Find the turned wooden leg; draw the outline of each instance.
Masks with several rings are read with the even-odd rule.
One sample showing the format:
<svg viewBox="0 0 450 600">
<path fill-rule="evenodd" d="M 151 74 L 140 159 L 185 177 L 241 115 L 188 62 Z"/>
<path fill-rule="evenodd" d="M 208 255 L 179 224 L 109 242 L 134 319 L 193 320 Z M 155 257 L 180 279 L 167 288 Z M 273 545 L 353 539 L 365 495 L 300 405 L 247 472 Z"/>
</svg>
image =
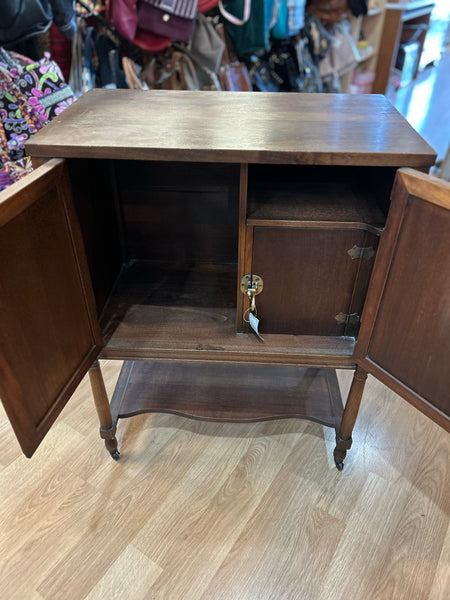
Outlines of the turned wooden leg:
<svg viewBox="0 0 450 600">
<path fill-rule="evenodd" d="M 100 367 L 99 362 L 95 361 L 89 370 L 89 376 L 95 404 L 100 423 L 100 437 L 105 440 L 105 446 L 110 453 L 113 459 L 118 460 L 120 455 L 118 449 L 118 445 L 116 437 L 116 424 L 112 419 L 109 402 L 104 383 Z"/>
<path fill-rule="evenodd" d="M 355 422 L 357 417 L 364 388 L 367 377 L 367 372 L 358 366 L 355 371 L 351 387 L 343 414 L 339 431 L 336 435 L 336 446 L 334 450 L 334 458 L 337 469 L 342 471 L 344 464 L 343 462 L 346 456 L 347 450 L 349 450 L 352 444 L 352 437 L 351 437 Z"/>
</svg>

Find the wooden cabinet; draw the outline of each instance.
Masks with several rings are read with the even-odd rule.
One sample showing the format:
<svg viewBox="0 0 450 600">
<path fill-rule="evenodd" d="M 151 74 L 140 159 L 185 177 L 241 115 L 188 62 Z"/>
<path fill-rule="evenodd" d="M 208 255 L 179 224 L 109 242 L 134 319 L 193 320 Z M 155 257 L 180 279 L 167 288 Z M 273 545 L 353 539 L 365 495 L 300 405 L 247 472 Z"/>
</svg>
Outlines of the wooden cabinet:
<svg viewBox="0 0 450 600">
<path fill-rule="evenodd" d="M 51 159 L 25 180 L 2 194 L 0 205 L 0 245 L 3 257 L 0 290 L 1 314 L 0 395 L 24 452 L 30 457 L 89 366 L 102 438 L 117 459 L 116 420 L 147 411 L 165 411 L 204 419 L 245 421 L 293 417 L 308 418 L 337 429 L 336 465 L 341 468 L 369 370 L 448 429 L 448 349 L 450 316 L 448 254 L 449 186 L 417 171 L 396 171 L 401 166 L 428 170 L 436 155 L 382 96 L 309 95 L 155 91 L 150 93 L 92 90 L 31 140 L 27 150 L 39 160 Z M 126 360 L 109 408 L 96 357 Z M 343 412 L 334 368 L 356 368 L 352 390 Z M 248 328 L 249 313 L 258 318 L 261 340 Z"/>
</svg>

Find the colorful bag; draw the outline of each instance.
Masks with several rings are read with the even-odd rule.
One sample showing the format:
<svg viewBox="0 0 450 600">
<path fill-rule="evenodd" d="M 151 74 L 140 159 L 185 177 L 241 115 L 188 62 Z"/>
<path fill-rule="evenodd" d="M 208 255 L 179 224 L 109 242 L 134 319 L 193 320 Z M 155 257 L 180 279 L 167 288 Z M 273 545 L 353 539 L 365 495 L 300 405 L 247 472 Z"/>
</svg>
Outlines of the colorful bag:
<svg viewBox="0 0 450 600">
<path fill-rule="evenodd" d="M 16 80 L 14 70 L 9 71 L 0 64 L 0 118 L 2 123 L 7 146 L 7 152 L 11 161 L 20 159 L 25 156 L 24 145 L 31 135 L 37 132 L 46 124 L 48 119 L 45 111 L 38 98 L 29 102 L 26 95 Z"/>
<path fill-rule="evenodd" d="M 278 39 L 285 39 L 297 35 L 304 24 L 305 0 L 278 0 L 278 12 L 276 22 L 271 31 L 273 38 Z"/>
<path fill-rule="evenodd" d="M 24 145 L 31 135 L 41 129 L 46 121 L 45 112 L 42 107 L 38 108 L 29 105 L 25 96 L 15 82 L 3 60 L 0 64 L 0 160 L 1 186 L 5 187 L 31 171 L 32 168 L 30 158 L 25 156 Z"/>
<path fill-rule="evenodd" d="M 27 98 L 29 103 L 38 102 L 44 108 L 49 121 L 58 115 L 74 101 L 74 95 L 72 89 L 65 81 L 58 65 L 50 59 L 49 55 L 45 54 L 44 58 L 25 67 L 16 80 L 20 88 Z"/>
</svg>

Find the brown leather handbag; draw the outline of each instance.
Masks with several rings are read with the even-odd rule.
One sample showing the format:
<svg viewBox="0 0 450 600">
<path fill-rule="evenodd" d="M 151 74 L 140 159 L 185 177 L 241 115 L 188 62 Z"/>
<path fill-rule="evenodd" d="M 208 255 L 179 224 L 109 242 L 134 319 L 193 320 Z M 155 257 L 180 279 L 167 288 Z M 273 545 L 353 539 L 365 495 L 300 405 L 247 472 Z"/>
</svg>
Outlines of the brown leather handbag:
<svg viewBox="0 0 450 600">
<path fill-rule="evenodd" d="M 238 60 L 224 27 L 222 23 L 216 24 L 216 32 L 224 42 L 224 50 L 220 67 L 218 73 L 220 84 L 223 91 L 253 91 L 253 89 L 248 70 L 246 65 Z"/>
</svg>

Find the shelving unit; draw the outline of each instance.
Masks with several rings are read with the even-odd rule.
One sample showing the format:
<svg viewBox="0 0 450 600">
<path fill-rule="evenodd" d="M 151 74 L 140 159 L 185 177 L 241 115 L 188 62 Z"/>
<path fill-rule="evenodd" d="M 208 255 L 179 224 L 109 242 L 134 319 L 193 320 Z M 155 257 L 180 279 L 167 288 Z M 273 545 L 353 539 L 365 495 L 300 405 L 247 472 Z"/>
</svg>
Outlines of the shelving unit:
<svg viewBox="0 0 450 600">
<path fill-rule="evenodd" d="M 373 86 L 373 92 L 384 94 L 388 85 L 392 69 L 396 61 L 400 45 L 405 32 L 406 26 L 424 26 L 418 38 L 419 45 L 418 58 L 416 68 L 413 74 L 413 79 L 416 75 L 431 14 L 434 7 L 434 2 L 429 0 L 400 0 L 397 2 L 389 2 L 386 6 L 386 16 L 384 22 L 380 44 L 380 50 L 376 64 L 376 77 Z"/>
<path fill-rule="evenodd" d="M 359 57 L 357 70 L 363 73 L 373 73 L 375 77 L 376 67 L 380 50 L 380 43 L 383 30 L 386 8 L 386 0 L 375 0 L 371 4 L 372 7 L 365 16 L 354 17 L 349 11 L 349 17 L 352 27 L 352 36 L 358 48 Z M 352 86 L 352 73 L 346 73 L 341 81 L 343 91 L 348 92 L 358 93 L 358 89 Z M 372 90 L 372 85 L 368 84 L 365 91 L 369 94 Z M 361 45 L 363 40 L 367 45 Z"/>
</svg>

